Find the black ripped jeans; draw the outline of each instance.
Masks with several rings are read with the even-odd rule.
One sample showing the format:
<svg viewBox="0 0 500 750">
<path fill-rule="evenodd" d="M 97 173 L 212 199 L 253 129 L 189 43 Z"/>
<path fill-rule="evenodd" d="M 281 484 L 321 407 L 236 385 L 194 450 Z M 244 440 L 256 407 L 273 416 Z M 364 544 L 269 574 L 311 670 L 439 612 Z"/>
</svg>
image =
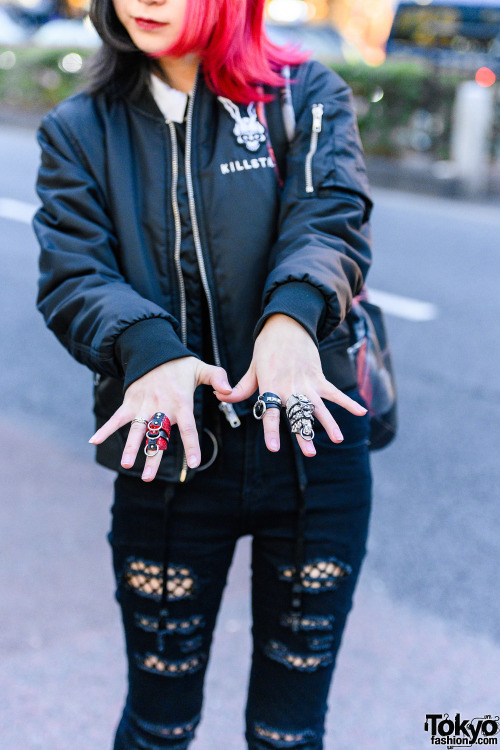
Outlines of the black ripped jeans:
<svg viewBox="0 0 500 750">
<path fill-rule="evenodd" d="M 163 523 L 165 483 L 155 479 L 150 485 L 123 473 L 116 477 L 111 539 L 118 598 L 122 611 L 129 668 L 129 693 L 116 736 L 114 750 L 185 750 L 192 740 L 201 715 L 203 684 L 215 622 L 237 538 L 252 534 L 252 632 L 254 645 L 246 711 L 246 739 L 250 750 L 272 750 L 276 748 L 322 749 L 328 693 L 338 649 L 364 554 L 370 510 L 371 478 L 367 445 L 368 417 L 355 417 L 334 404 L 327 403 L 344 434 L 344 443 L 334 446 L 319 423 L 315 423 L 317 456 L 303 461 L 307 475 L 305 541 L 302 573 L 302 613 L 297 627 L 291 627 L 290 610 L 298 487 L 291 437 L 282 423 L 281 452 L 272 455 L 264 446 L 262 425 L 250 416 L 234 431 L 224 420 L 220 454 L 213 466 L 175 490 L 167 525 Z M 164 534 L 168 534 L 168 613 L 159 632 L 158 612 L 163 578 Z M 347 393 L 360 401 L 356 391 Z"/>
</svg>

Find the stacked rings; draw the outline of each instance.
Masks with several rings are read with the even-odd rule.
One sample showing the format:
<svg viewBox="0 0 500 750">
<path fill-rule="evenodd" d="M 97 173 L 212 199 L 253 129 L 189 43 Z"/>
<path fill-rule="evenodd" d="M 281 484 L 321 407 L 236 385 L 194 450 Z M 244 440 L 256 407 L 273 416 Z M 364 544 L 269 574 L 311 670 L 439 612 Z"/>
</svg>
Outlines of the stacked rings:
<svg viewBox="0 0 500 750">
<path fill-rule="evenodd" d="M 288 399 L 286 403 L 286 414 L 289 421 L 292 433 L 300 434 L 304 440 L 311 441 L 314 439 L 314 431 L 312 426 L 314 421 L 313 414 L 315 407 L 313 403 L 303 394 L 297 393 L 293 393 Z"/>
<path fill-rule="evenodd" d="M 146 445 L 144 449 L 146 456 L 151 457 L 155 456 L 159 450 L 166 450 L 168 446 L 168 442 L 170 437 L 171 427 L 170 421 L 164 413 L 158 412 L 153 415 L 147 426 L 146 439 Z"/>
<path fill-rule="evenodd" d="M 270 392 L 265 392 L 259 396 L 253 407 L 253 414 L 255 418 L 259 420 L 263 419 L 264 415 L 269 408 L 275 408 L 280 409 L 282 405 L 282 402 L 279 396 Z"/>
</svg>

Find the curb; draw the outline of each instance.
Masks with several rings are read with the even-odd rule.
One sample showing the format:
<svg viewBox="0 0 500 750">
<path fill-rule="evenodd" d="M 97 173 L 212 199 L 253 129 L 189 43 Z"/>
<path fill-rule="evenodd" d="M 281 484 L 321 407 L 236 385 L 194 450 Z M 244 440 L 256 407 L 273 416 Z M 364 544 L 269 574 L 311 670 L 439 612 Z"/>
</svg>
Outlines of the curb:
<svg viewBox="0 0 500 750">
<path fill-rule="evenodd" d="M 400 160 L 368 156 L 366 160 L 368 177 L 371 185 L 384 188 L 451 199 L 493 202 L 497 203 L 500 196 L 500 166 L 492 167 L 487 191 L 481 194 L 469 194 L 458 177 L 452 174 L 451 163 L 426 160 Z"/>
</svg>

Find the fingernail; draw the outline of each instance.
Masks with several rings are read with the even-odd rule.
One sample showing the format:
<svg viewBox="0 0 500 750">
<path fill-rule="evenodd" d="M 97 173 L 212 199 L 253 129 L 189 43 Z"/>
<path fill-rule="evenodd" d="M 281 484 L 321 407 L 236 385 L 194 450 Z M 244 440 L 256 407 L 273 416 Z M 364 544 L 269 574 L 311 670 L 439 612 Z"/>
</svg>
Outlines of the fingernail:
<svg viewBox="0 0 500 750">
<path fill-rule="evenodd" d="M 122 465 L 127 465 L 132 463 L 132 459 L 131 455 L 125 455 L 122 461 Z"/>
<path fill-rule="evenodd" d="M 306 452 L 308 456 L 312 456 L 316 455 L 316 451 L 314 447 L 315 446 L 309 445 L 307 446 L 306 447 Z"/>
<path fill-rule="evenodd" d="M 222 380 L 222 387 L 226 390 L 232 390 L 232 389 L 228 381 L 224 380 L 223 382 Z"/>
<path fill-rule="evenodd" d="M 358 405 L 359 413 L 362 415 L 366 414 L 368 410 L 360 405 Z"/>
<path fill-rule="evenodd" d="M 190 456 L 188 460 L 188 465 L 190 468 L 194 468 L 197 467 L 198 463 L 198 459 L 197 457 L 193 455 L 194 456 Z"/>
<path fill-rule="evenodd" d="M 279 444 L 277 440 L 276 439 L 272 439 L 270 442 L 270 448 L 275 451 L 278 451 L 279 449 Z"/>
<path fill-rule="evenodd" d="M 91 444 L 95 443 L 94 442 L 95 435 L 91 437 L 88 442 Z"/>
<path fill-rule="evenodd" d="M 341 432 L 337 431 L 334 433 L 337 440 L 342 441 L 344 440 L 344 438 Z"/>
<path fill-rule="evenodd" d="M 152 468 L 150 467 L 146 467 L 144 470 L 142 477 L 143 479 L 147 479 L 151 477 L 152 473 Z"/>
</svg>

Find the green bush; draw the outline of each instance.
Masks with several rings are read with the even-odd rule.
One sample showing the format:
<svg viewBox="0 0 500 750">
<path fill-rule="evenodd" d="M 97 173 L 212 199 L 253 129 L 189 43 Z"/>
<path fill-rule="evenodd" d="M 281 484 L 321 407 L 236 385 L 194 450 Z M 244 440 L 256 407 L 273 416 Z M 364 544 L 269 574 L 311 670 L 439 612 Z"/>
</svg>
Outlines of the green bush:
<svg viewBox="0 0 500 750">
<path fill-rule="evenodd" d="M 440 159 L 449 157 L 449 141 L 452 109 L 456 86 L 461 79 L 458 75 L 438 75 L 435 69 L 424 64 L 389 61 L 376 68 L 360 64 L 341 63 L 334 66 L 336 71 L 348 82 L 354 92 L 361 134 L 366 152 L 371 155 L 396 156 L 419 151 Z M 69 53 L 79 54 L 84 62 L 90 55 L 89 50 L 59 50 L 30 47 L 11 49 L 0 48 L 0 102 L 9 106 L 41 113 L 51 108 L 60 100 L 85 87 L 85 64 L 79 72 L 67 72 L 62 62 Z M 15 53 L 15 64 L 11 68 L 12 58 Z"/>
<path fill-rule="evenodd" d="M 428 151 L 436 158 L 448 158 L 453 104 L 457 85 L 464 77 L 457 74 L 438 73 L 432 66 L 420 63 L 387 61 L 381 66 L 376 68 L 360 65 L 338 65 L 334 68 L 343 76 L 352 88 L 357 104 L 360 132 L 367 152 L 376 155 L 399 156 L 408 151 Z"/>
<path fill-rule="evenodd" d="M 0 48 L 0 102 L 11 108 L 18 107 L 27 111 L 41 113 L 48 111 L 59 101 L 74 93 L 85 85 L 84 67 L 78 72 L 69 72 L 64 70 L 62 62 L 67 55 L 79 55 L 84 62 L 90 55 L 89 50 L 61 49 L 50 49 L 26 46 L 19 48 Z M 15 55 L 15 62 L 12 66 L 13 59 L 11 55 Z"/>
</svg>

